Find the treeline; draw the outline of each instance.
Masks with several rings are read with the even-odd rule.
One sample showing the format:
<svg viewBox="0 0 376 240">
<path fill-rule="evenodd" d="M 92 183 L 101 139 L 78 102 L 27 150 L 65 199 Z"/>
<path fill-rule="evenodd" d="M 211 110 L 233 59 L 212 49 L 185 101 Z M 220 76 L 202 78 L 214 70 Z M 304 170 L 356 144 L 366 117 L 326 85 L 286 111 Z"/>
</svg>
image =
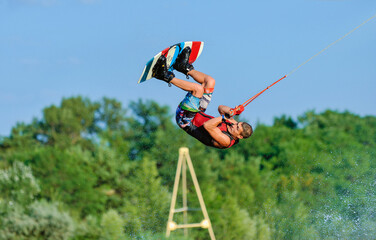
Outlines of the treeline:
<svg viewBox="0 0 376 240">
<path fill-rule="evenodd" d="M 164 239 L 166 225 L 179 148 L 183 146 L 188 147 L 191 155 L 217 239 L 374 239 L 376 234 L 376 116 L 360 117 L 348 112 L 341 113 L 329 110 L 319 114 L 312 111 L 305 113 L 296 120 L 286 116 L 276 117 L 273 126 L 258 124 L 252 137 L 228 150 L 219 150 L 206 147 L 176 127 L 171 110 L 154 102 L 138 100 L 124 107 L 115 99 L 104 98 L 98 102 L 80 97 L 62 99 L 60 106 L 53 105 L 45 108 L 41 119 L 35 119 L 30 123 L 19 123 L 14 126 L 10 135 L 0 138 L 0 239 L 34 240 L 39 239 L 70 239 L 74 240 L 101 239 Z M 200 208 L 192 183 L 188 182 L 188 205 L 193 208 Z M 209 239 L 207 230 L 191 229 L 188 239 Z M 203 218 L 200 211 L 189 212 L 189 222 L 200 222 Z M 181 230 L 173 231 L 170 239 L 185 239 Z M 182 217 L 176 214 L 175 222 L 182 222 Z"/>
</svg>

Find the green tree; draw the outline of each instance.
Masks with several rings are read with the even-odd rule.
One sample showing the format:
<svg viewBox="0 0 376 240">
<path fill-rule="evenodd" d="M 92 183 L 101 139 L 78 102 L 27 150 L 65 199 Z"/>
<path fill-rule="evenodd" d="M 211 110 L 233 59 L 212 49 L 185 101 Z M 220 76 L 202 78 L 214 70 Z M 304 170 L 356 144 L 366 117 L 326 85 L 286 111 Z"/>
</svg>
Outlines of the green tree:
<svg viewBox="0 0 376 240">
<path fill-rule="evenodd" d="M 37 201 L 32 203 L 29 207 L 23 209 L 19 206 L 14 207 L 3 216 L 2 227 L 0 230 L 0 238 L 6 240 L 35 240 L 39 239 L 58 240 L 67 240 L 73 235 L 74 227 L 72 219 L 67 213 L 59 211 L 57 206 L 54 204 L 48 203 L 44 201 L 38 202 Z"/>
<path fill-rule="evenodd" d="M 168 216 L 168 210 L 170 198 L 166 188 L 161 185 L 161 180 L 158 176 L 155 162 L 145 158 L 137 165 L 129 179 L 129 182 L 132 187 L 127 194 L 127 197 L 124 201 L 124 205 L 120 212 L 125 216 L 126 235 L 131 236 L 135 236 L 140 235 L 143 231 L 147 231 L 155 233 L 164 231 L 166 222 L 166 216 Z"/>
<path fill-rule="evenodd" d="M 116 210 L 110 209 L 110 210 L 103 214 L 102 217 L 101 224 L 100 224 L 103 230 L 101 235 L 101 239 L 106 240 L 122 240 L 125 238 L 124 233 L 124 221 L 119 215 Z"/>
<path fill-rule="evenodd" d="M 125 236 L 134 239 L 163 239 L 174 178 L 179 147 L 188 147 L 217 238 L 224 239 L 365 239 L 375 234 L 375 193 L 374 183 L 376 176 L 376 118 L 372 116 L 361 117 L 348 112 L 325 111 L 319 114 L 309 110 L 295 120 L 288 116 L 276 117 L 272 126 L 257 123 L 253 136 L 230 149 L 222 150 L 207 147 L 185 133 L 175 125 L 169 109 L 154 102 L 141 100 L 133 102 L 124 108 L 118 100 L 105 98 L 97 102 L 79 96 L 63 99 L 60 105 L 45 107 L 41 119 L 35 119 L 29 124 L 17 123 L 9 136 L 0 138 L 0 222 L 10 225 L 15 218 L 20 219 L 27 232 L 37 224 L 31 206 L 38 203 L 47 205 L 48 212 L 53 212 L 53 205 L 63 216 L 65 209 L 74 219 L 75 231 L 59 223 L 74 240 L 109 238 L 120 235 L 120 225 L 124 226 Z M 207 230 L 190 230 L 190 239 L 207 239 Z M 199 207 L 196 194 L 188 194 L 188 206 Z M 190 222 L 202 221 L 202 214 L 189 213 Z M 188 193 L 194 193 L 193 183 L 188 180 Z M 173 238 L 179 238 L 182 232 L 176 231 Z M 114 226 L 110 225 L 111 219 L 115 219 L 118 224 Z M 45 220 L 47 213 L 38 217 Z M 22 235 L 13 235 L 21 239 Z"/>
<path fill-rule="evenodd" d="M 215 230 L 216 238 L 220 239 L 235 240 L 249 240 L 254 239 L 257 235 L 257 231 L 255 222 L 251 218 L 248 213 L 245 209 L 240 208 L 236 202 L 236 199 L 229 196 L 223 204 L 221 213 L 218 220 L 215 221 L 214 230 Z"/>
<path fill-rule="evenodd" d="M 59 209 L 58 203 L 49 203 L 45 201 L 35 201 L 35 197 L 39 193 L 40 189 L 39 185 L 34 177 L 30 167 L 26 166 L 23 163 L 15 161 L 11 167 L 0 171 L 0 188 L 1 192 L 0 205 L 0 239 L 8 240 L 31 239 L 41 239 L 60 240 L 68 239 L 73 235 L 74 225 L 72 220 L 69 214 Z"/>
<path fill-rule="evenodd" d="M 46 147 L 39 149 L 33 153 L 28 161 L 31 165 L 35 176 L 43 182 L 41 186 L 41 197 L 64 202 L 84 216 L 88 214 L 97 214 L 104 211 L 105 203 L 107 198 L 105 194 L 96 188 L 97 181 L 97 177 L 90 165 L 92 158 L 90 152 L 81 150 L 78 146 L 62 150 L 62 149 L 54 147 Z"/>
<path fill-rule="evenodd" d="M 137 102 L 131 102 L 130 108 L 134 113 L 134 117 L 130 118 L 128 123 L 129 125 L 129 136 L 132 140 L 132 145 L 130 155 L 131 159 L 141 159 L 143 156 L 143 154 L 151 149 L 154 143 L 156 137 L 156 133 L 158 129 L 165 129 L 165 126 L 171 124 L 171 115 L 169 115 L 169 110 L 167 106 L 160 107 L 156 102 L 152 101 L 147 101 L 144 103 L 141 99 Z"/>
<path fill-rule="evenodd" d="M 21 162 L 15 161 L 12 166 L 5 170 L 0 169 L 0 190 L 1 194 L 0 197 L 0 201 L 1 201 L 7 204 L 17 203 L 22 205 L 26 205 L 32 202 L 34 198 L 40 191 L 40 187 L 32 173 L 31 167 L 25 165 Z"/>
</svg>

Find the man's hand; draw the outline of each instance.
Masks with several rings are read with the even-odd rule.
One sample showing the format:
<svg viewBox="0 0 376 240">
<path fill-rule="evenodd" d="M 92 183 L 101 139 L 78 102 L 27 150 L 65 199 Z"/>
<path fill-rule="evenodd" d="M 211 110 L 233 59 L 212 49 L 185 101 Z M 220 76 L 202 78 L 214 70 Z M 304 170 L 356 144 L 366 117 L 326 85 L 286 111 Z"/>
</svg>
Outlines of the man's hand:
<svg viewBox="0 0 376 240">
<path fill-rule="evenodd" d="M 240 115 L 244 110 L 244 106 L 242 105 L 238 106 L 236 106 L 234 110 L 234 114 L 236 115 Z"/>
<path fill-rule="evenodd" d="M 232 118 L 235 115 L 240 115 L 244 110 L 244 106 L 242 105 L 234 107 L 236 108 L 231 108 L 227 106 L 221 105 L 220 105 L 218 109 L 220 115 L 225 115 L 227 119 L 228 118 Z"/>
<path fill-rule="evenodd" d="M 231 108 L 229 113 L 230 117 L 233 117 L 235 115 L 240 115 L 244 110 L 244 106 L 242 105 L 238 106 L 234 107 L 236 108 Z"/>
</svg>

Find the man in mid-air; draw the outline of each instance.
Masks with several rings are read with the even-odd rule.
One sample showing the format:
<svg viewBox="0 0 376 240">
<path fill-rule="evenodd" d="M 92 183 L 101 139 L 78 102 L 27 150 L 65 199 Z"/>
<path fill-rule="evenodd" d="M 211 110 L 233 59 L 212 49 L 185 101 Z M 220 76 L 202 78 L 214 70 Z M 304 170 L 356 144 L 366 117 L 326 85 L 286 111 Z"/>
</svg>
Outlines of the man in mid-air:
<svg viewBox="0 0 376 240">
<path fill-rule="evenodd" d="M 208 75 L 198 71 L 189 63 L 189 58 L 191 51 L 191 47 L 185 47 L 178 56 L 174 64 L 172 65 L 173 69 L 193 78 L 198 83 L 193 83 L 188 81 L 176 78 L 172 71 L 168 71 L 166 63 L 166 58 L 162 54 L 153 68 L 153 77 L 164 81 L 188 92 L 184 99 L 179 105 L 176 112 L 176 121 L 179 127 L 195 138 L 202 142 L 205 145 L 217 148 L 228 148 L 238 143 L 240 139 L 244 139 L 250 137 L 253 132 L 252 126 L 244 122 L 238 122 L 232 118 L 234 115 L 238 115 L 244 110 L 243 106 L 232 108 L 222 105 L 217 108 L 221 116 L 215 117 L 208 115 L 204 113 L 211 100 L 215 85 L 215 80 Z"/>
</svg>

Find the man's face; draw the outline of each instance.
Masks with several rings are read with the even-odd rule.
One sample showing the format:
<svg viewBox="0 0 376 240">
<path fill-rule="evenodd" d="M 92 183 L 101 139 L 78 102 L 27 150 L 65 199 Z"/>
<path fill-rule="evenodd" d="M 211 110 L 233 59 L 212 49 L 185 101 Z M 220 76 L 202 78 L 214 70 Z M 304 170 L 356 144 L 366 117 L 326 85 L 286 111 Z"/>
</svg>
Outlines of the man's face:
<svg viewBox="0 0 376 240">
<path fill-rule="evenodd" d="M 243 130 L 242 122 L 237 122 L 239 123 L 234 124 L 228 128 L 230 133 L 235 137 L 238 137 L 236 138 L 240 139 L 244 137 L 240 134 L 242 134 Z"/>
</svg>

